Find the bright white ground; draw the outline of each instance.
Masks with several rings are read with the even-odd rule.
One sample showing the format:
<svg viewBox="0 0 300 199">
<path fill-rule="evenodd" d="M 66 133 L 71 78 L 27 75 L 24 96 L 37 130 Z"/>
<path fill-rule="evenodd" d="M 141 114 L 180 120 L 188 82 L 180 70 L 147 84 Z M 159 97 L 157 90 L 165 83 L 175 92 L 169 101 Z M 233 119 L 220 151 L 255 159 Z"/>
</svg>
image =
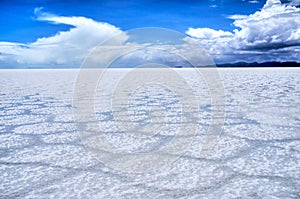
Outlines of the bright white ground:
<svg viewBox="0 0 300 199">
<path fill-rule="evenodd" d="M 300 69 L 278 69 L 220 69 L 220 73 L 223 78 L 226 100 L 226 113 L 225 122 L 222 133 L 210 155 L 204 158 L 197 157 L 201 142 L 201 136 L 195 136 L 194 142 L 182 157 L 172 164 L 159 170 L 140 174 L 129 173 L 113 170 L 93 157 L 82 143 L 74 122 L 72 106 L 73 87 L 79 70 L 0 70 L 0 198 L 149 198 L 260 198 L 300 198 Z M 205 90 L 203 82 L 188 69 L 182 70 L 176 70 L 184 76 L 200 98 L 200 109 L 201 115 L 198 132 L 205 132 L 209 122 L 210 112 L 209 99 Z M 119 134 L 109 133 L 108 138 L 119 147 L 131 150 L 155 150 L 155 146 L 168 144 L 168 140 L 154 139 L 144 143 L 126 139 Z M 99 123 L 111 130 L 112 115 L 101 107 L 96 107 Z M 159 88 L 152 88 L 152 99 L 163 99 L 155 96 L 159 94 Z M 112 73 L 116 75 L 126 72 L 126 69 L 114 69 Z M 136 99 L 146 98 L 141 94 L 137 94 Z M 145 118 L 132 118 L 145 123 Z M 133 106 L 132 112 L 139 111 Z M 171 96 L 165 99 L 174 100 Z"/>
</svg>

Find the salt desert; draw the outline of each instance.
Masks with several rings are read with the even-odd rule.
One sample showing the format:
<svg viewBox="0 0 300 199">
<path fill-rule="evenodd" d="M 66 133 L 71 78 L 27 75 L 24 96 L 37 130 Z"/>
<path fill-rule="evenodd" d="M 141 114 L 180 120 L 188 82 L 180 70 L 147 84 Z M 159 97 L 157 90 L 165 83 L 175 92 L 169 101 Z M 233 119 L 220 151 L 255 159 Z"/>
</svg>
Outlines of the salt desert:
<svg viewBox="0 0 300 199">
<path fill-rule="evenodd" d="M 211 115 L 210 99 L 203 83 L 195 77 L 191 69 L 175 69 L 179 74 L 185 77 L 199 98 L 199 110 L 200 114 L 197 131 L 191 144 L 184 153 L 171 164 L 153 171 L 139 173 L 125 172 L 111 168 L 96 158 L 83 143 L 77 128 L 73 112 L 73 96 L 74 86 L 79 69 L 50 69 L 34 70 L 19 69 L 15 70 L 5 69 L 0 71 L 0 176 L 0 198 L 56 198 L 108 198 L 187 198 L 300 198 L 300 68 L 267 68 L 227 69 L 218 69 L 224 86 L 225 102 L 225 112 L 224 125 L 215 145 L 205 158 L 198 155 Z M 135 122 L 142 126 L 147 126 L 148 116 L 147 103 L 158 103 L 169 111 L 169 117 L 164 121 L 167 126 L 160 135 L 145 137 L 142 142 L 136 138 L 132 139 L 125 136 L 112 126 L 113 116 L 106 110 L 95 106 L 99 127 L 107 131 L 107 139 L 118 147 L 134 152 L 148 152 L 167 145 L 174 129 L 180 120 L 180 110 L 172 92 L 162 92 L 159 87 L 151 87 L 139 90 L 132 98 L 131 112 Z M 117 76 L 131 69 L 110 69 L 112 73 Z M 95 93 L 95 99 L 103 94 L 103 90 Z M 147 89 L 148 95 L 144 94 Z"/>
</svg>

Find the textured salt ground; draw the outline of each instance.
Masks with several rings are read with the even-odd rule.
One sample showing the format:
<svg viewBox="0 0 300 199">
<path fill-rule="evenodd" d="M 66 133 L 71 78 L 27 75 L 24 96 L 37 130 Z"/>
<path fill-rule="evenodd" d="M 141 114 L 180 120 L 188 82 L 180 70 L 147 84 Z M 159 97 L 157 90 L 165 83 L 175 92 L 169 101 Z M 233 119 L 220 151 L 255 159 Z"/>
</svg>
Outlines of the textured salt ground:
<svg viewBox="0 0 300 199">
<path fill-rule="evenodd" d="M 202 145 L 202 138 L 209 125 L 210 113 L 209 99 L 203 82 L 189 69 L 176 70 L 185 77 L 200 97 L 201 118 L 199 120 L 199 127 L 193 143 L 183 155 L 172 164 L 155 171 L 137 174 L 113 170 L 97 160 L 82 143 L 74 122 L 72 103 L 73 90 L 78 70 L 0 70 L 0 198 L 39 198 L 43 197 L 72 198 L 101 198 L 105 197 L 116 198 L 175 198 L 296 198 L 300 198 L 300 69 L 221 69 L 220 73 L 223 79 L 226 99 L 226 115 L 223 130 L 216 145 L 207 157 L 198 157 L 199 149 Z M 119 147 L 133 151 L 147 147 L 153 149 L 159 145 L 168 144 L 167 136 L 177 125 L 172 123 L 158 137 L 141 142 L 116 133 L 118 128 L 112 128 L 112 115 L 100 106 L 96 106 L 97 118 L 102 129 L 113 132 L 106 137 Z M 132 112 L 143 115 L 135 117 L 137 122 L 142 121 L 147 123 L 147 118 L 143 116 L 145 106 L 142 94 L 136 96 L 137 104 L 132 104 Z M 164 104 L 169 106 L 171 121 L 179 118 L 174 99 L 170 96 Z M 111 75 L 116 76 L 126 73 L 126 69 L 119 70 L 115 69 Z M 153 93 L 156 100 L 158 92 L 154 87 Z M 106 95 L 105 88 L 98 95 Z"/>
</svg>

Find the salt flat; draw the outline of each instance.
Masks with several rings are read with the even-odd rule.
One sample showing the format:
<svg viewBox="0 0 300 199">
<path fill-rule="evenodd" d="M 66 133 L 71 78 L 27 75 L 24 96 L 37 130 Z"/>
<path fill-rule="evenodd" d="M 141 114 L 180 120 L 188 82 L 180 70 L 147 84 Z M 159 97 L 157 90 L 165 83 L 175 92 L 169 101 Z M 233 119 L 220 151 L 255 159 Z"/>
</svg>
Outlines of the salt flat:
<svg viewBox="0 0 300 199">
<path fill-rule="evenodd" d="M 191 69 L 175 69 L 178 73 L 184 77 L 199 99 L 199 114 L 197 131 L 193 138 L 193 142 L 175 162 L 158 170 L 140 173 L 125 172 L 109 167 L 94 156 L 83 143 L 77 127 L 73 111 L 73 96 L 74 86 L 79 70 L 75 69 L 13 70 L 0 70 L 0 198 L 39 198 L 43 197 L 70 198 L 223 198 L 300 198 L 300 68 L 279 68 L 237 69 L 218 69 L 224 86 L 225 104 L 225 116 L 224 125 L 215 145 L 205 157 L 199 156 L 203 143 L 203 139 L 211 118 L 210 95 L 204 81 L 198 78 Z M 95 93 L 95 110 L 99 126 L 106 134 L 107 139 L 117 147 L 133 153 L 138 152 L 148 153 L 171 142 L 172 134 L 180 124 L 180 103 L 171 91 L 153 86 L 137 89 L 129 104 L 133 122 L 143 127 L 150 123 L 148 104 L 157 104 L 167 109 L 166 126 L 159 134 L 145 138 L 129 137 L 113 125 L 113 115 L 103 105 L 103 100 L 112 89 L 110 85 L 116 83 L 119 77 L 125 74 L 130 69 L 110 69 L 109 74 L 102 80 L 109 83 L 103 87 L 99 86 Z"/>
</svg>

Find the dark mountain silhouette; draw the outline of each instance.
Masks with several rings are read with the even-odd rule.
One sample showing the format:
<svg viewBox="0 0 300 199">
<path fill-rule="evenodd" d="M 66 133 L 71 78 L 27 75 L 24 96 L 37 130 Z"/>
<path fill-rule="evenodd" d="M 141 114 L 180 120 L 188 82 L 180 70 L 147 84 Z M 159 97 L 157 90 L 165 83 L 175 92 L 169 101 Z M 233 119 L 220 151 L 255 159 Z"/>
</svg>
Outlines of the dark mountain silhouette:
<svg viewBox="0 0 300 199">
<path fill-rule="evenodd" d="M 250 63 L 244 62 L 237 62 L 235 63 L 217 64 L 217 67 L 300 67 L 300 63 L 294 62 L 265 62 L 261 63 L 255 62 Z"/>
</svg>

